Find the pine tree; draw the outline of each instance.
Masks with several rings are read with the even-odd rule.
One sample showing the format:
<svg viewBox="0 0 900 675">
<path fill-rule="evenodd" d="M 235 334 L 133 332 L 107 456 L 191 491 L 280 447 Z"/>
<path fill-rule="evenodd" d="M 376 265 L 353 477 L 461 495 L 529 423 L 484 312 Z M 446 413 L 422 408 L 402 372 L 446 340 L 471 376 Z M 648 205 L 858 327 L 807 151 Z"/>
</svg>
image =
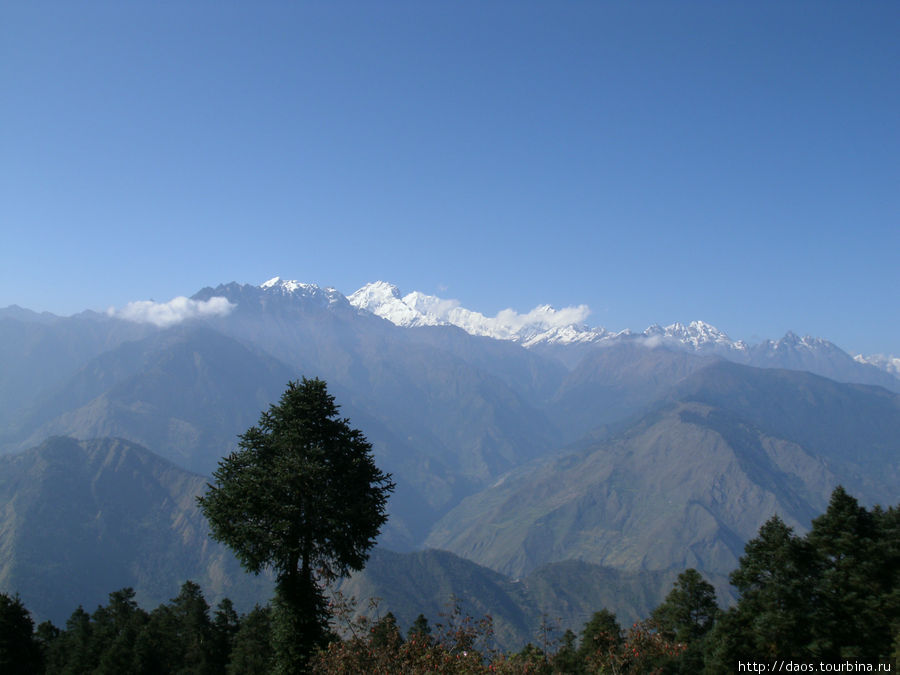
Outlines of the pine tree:
<svg viewBox="0 0 900 675">
<path fill-rule="evenodd" d="M 18 595 L 12 597 L 4 593 L 0 593 L 0 673 L 8 673 L 12 675 L 39 673 L 41 666 L 41 656 L 40 647 L 34 635 L 34 623 L 29 612 L 24 605 Z"/>
<path fill-rule="evenodd" d="M 60 645 L 59 640 L 62 632 L 51 621 L 44 621 L 35 629 L 35 639 L 38 644 L 41 657 L 44 667 L 44 672 L 54 672 L 50 667 L 51 661 Z"/>
<path fill-rule="evenodd" d="M 273 660 L 273 651 L 271 645 L 271 610 L 267 607 L 263 608 L 256 606 L 253 610 L 241 618 L 239 627 L 234 639 L 226 672 L 230 675 L 268 675 L 272 672 Z"/>
<path fill-rule="evenodd" d="M 372 627 L 369 641 L 372 648 L 387 648 L 395 650 L 404 642 L 399 630 L 396 619 L 392 612 L 388 612 L 385 616 L 374 623 Z"/>
<path fill-rule="evenodd" d="M 177 641 L 181 664 L 181 669 L 198 675 L 213 672 L 213 630 L 209 615 L 209 607 L 199 586 L 190 580 L 183 584 L 178 596 L 171 601 L 171 608 L 177 633 Z"/>
<path fill-rule="evenodd" d="M 654 610 L 651 617 L 660 632 L 668 639 L 684 645 L 687 649 L 679 656 L 677 668 L 678 672 L 694 673 L 702 671 L 704 646 L 703 640 L 714 624 L 720 613 L 716 600 L 715 590 L 700 574 L 696 569 L 691 568 L 680 574 L 670 592 L 662 604 Z"/>
<path fill-rule="evenodd" d="M 70 674 L 93 671 L 99 661 L 99 646 L 96 650 L 90 614 L 84 610 L 82 606 L 78 606 L 66 622 L 65 629 L 54 643 L 54 647 L 50 653 L 47 666 L 47 672 Z"/>
<path fill-rule="evenodd" d="M 715 589 L 700 574 L 696 569 L 691 568 L 680 574 L 670 592 L 662 604 L 654 610 L 651 617 L 662 632 L 672 639 L 680 643 L 691 644 L 701 639 L 712 627 L 720 611 L 716 601 Z"/>
<path fill-rule="evenodd" d="M 577 635 L 570 629 L 566 629 L 561 639 L 561 645 L 551 659 L 551 665 L 555 673 L 562 673 L 569 674 L 578 673 L 582 671 L 577 648 L 576 649 Z"/>
<path fill-rule="evenodd" d="M 174 673 L 180 670 L 183 659 L 183 651 L 180 639 L 178 622 L 170 605 L 166 604 L 158 607 L 151 612 L 147 622 L 142 628 L 135 641 L 132 658 L 133 673 Z"/>
<path fill-rule="evenodd" d="M 590 620 L 586 623 L 582 631 L 581 642 L 577 652 L 579 661 L 594 663 L 602 663 L 610 653 L 616 650 L 622 641 L 622 630 L 616 619 L 616 615 L 605 608 L 594 613 Z"/>
<path fill-rule="evenodd" d="M 882 563 L 879 575 L 879 583 L 883 589 L 881 610 L 893 638 L 892 657 L 895 668 L 900 669 L 900 507 L 892 507 L 884 511 L 876 507 L 874 514 L 876 521 L 881 545 Z"/>
<path fill-rule="evenodd" d="M 226 597 L 221 600 L 217 606 L 213 619 L 213 658 L 217 672 L 224 672 L 227 666 L 236 635 L 240 626 L 240 620 L 231 600 Z"/>
<path fill-rule="evenodd" d="M 407 640 L 414 640 L 431 643 L 431 628 L 427 619 L 421 612 L 412 623 L 407 633 Z"/>
<path fill-rule="evenodd" d="M 110 593 L 108 606 L 99 606 L 92 616 L 92 652 L 99 657 L 99 663 L 94 673 L 112 675 L 133 670 L 134 649 L 139 634 L 149 618 L 148 614 L 139 608 L 134 598 L 135 590 L 129 587 Z"/>
<path fill-rule="evenodd" d="M 814 557 L 808 544 L 800 538 L 776 515 L 760 528 L 759 535 L 745 545 L 745 554 L 740 559 L 739 568 L 732 573 L 730 578 L 740 595 L 736 616 L 731 621 L 732 625 L 741 627 L 747 631 L 744 642 L 747 657 L 804 660 L 809 656 L 808 647 L 810 633 L 809 620 L 816 572 Z"/>
<path fill-rule="evenodd" d="M 240 449 L 221 461 L 206 495 L 197 501 L 210 523 L 212 536 L 232 548 L 244 567 L 255 574 L 270 566 L 277 574 L 272 633 L 277 669 L 285 673 L 301 672 L 314 649 L 325 642 L 328 625 L 327 606 L 320 585 L 362 568 L 386 518 L 386 501 L 395 484 L 375 466 L 370 445 L 361 432 L 350 427 L 349 420 L 338 417 L 338 407 L 322 380 L 291 382 L 277 404 L 262 413 L 258 424 L 240 436 Z"/>
<path fill-rule="evenodd" d="M 811 650 L 815 657 L 832 662 L 846 660 L 865 661 L 873 659 L 887 660 L 890 656 L 891 633 L 890 598 L 897 561 L 888 560 L 893 554 L 885 516 L 879 511 L 877 516 L 863 507 L 841 486 L 833 491 L 827 511 L 814 520 L 807 539 L 818 557 L 820 569 L 815 592 L 816 604 L 810 621 L 813 630 Z"/>
</svg>

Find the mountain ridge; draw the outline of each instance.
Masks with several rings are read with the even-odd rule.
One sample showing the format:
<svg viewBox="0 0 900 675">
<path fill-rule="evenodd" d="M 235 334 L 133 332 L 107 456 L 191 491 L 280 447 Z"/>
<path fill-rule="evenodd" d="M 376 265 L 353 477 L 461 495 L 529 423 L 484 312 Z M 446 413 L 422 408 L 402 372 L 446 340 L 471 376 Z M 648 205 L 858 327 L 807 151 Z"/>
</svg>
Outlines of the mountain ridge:
<svg viewBox="0 0 900 675">
<path fill-rule="evenodd" d="M 900 479 L 900 397 L 878 387 L 839 383 L 808 373 L 751 367 L 714 360 L 678 381 L 643 416 L 614 435 L 592 442 L 582 442 L 568 454 L 561 453 L 529 469 L 524 468 L 465 500 L 436 524 L 425 545 L 446 549 L 504 573 L 518 576 L 542 564 L 575 557 L 625 570 L 695 567 L 709 574 L 722 576 L 734 569 L 743 546 L 764 521 L 776 513 L 799 531 L 826 506 L 829 493 L 840 483 L 869 503 L 893 504 Z"/>
<path fill-rule="evenodd" d="M 582 349 L 625 341 L 634 341 L 651 347 L 661 345 L 721 356 L 735 362 L 762 367 L 783 367 L 809 369 L 829 377 L 883 386 L 900 392 L 900 361 L 897 357 L 880 355 L 852 357 L 828 340 L 807 335 L 801 337 L 789 330 L 782 338 L 753 344 L 731 339 L 726 333 L 701 320 L 665 325 L 653 324 L 639 333 L 628 329 L 613 332 L 602 327 L 589 327 L 585 321 L 591 310 L 585 305 L 556 309 L 549 305 L 540 305 L 524 315 L 507 308 L 492 318 L 462 307 L 458 301 L 445 299 L 415 291 L 403 295 L 397 286 L 385 281 L 370 282 L 348 296 L 343 296 L 337 289 L 274 277 L 258 287 L 285 295 L 295 294 L 324 297 L 329 304 L 349 305 L 384 319 L 399 327 L 455 326 L 472 335 L 513 342 L 554 356 L 571 367 L 585 353 Z M 559 347 L 567 348 L 580 356 L 561 355 Z M 837 366 L 824 362 L 837 359 Z"/>
<path fill-rule="evenodd" d="M 652 346 L 662 345 L 718 356 L 741 363 L 763 367 L 784 367 L 810 370 L 829 377 L 883 386 L 900 392 L 900 357 L 883 354 L 851 356 L 826 339 L 788 332 L 777 340 L 768 339 L 756 344 L 731 339 L 726 333 L 701 320 L 665 325 L 653 324 L 639 333 L 629 329 L 611 331 L 599 326 L 592 327 L 585 323 L 590 311 L 586 304 L 556 309 L 549 305 L 540 305 L 524 314 L 506 308 L 493 317 L 462 307 L 458 301 L 414 291 L 403 295 L 397 286 L 385 281 L 371 282 L 347 296 L 333 288 L 276 277 L 257 285 L 232 283 L 201 289 L 190 298 L 195 301 L 208 301 L 225 293 L 233 297 L 237 288 L 258 290 L 287 299 L 302 299 L 324 309 L 347 311 L 352 308 L 381 318 L 399 327 L 455 326 L 472 335 L 513 342 L 552 356 L 572 368 L 584 354 L 584 349 L 629 340 Z M 60 318 L 46 312 L 39 314 L 15 305 L 0 310 L 0 320 L 7 317 L 37 323 L 49 324 Z M 108 316 L 141 321 L 141 313 L 132 314 L 110 310 Z M 166 305 L 162 303 L 142 303 L 131 304 Z"/>
<path fill-rule="evenodd" d="M 685 324 L 676 322 L 666 326 L 654 324 L 639 333 L 630 330 L 612 331 L 602 327 L 589 327 L 585 322 L 590 310 L 584 305 L 557 310 L 548 305 L 541 305 L 523 315 L 507 309 L 492 317 L 461 307 L 458 302 L 424 294 L 416 291 L 403 295 L 397 286 L 383 281 L 366 284 L 347 298 L 350 304 L 382 317 L 398 326 L 454 325 L 472 334 L 517 342 L 528 348 L 562 345 L 601 345 L 627 340 L 635 340 L 649 346 L 663 345 L 691 350 L 700 353 L 715 354 L 736 362 L 766 367 L 768 363 L 785 367 L 779 360 L 789 351 L 804 352 L 809 355 L 826 352 L 833 358 L 840 358 L 844 371 L 853 370 L 852 361 L 888 374 L 888 378 L 871 371 L 855 374 L 859 378 L 900 392 L 900 358 L 882 355 L 851 357 L 828 340 L 807 335 L 801 337 L 790 331 L 778 340 L 766 340 L 754 345 L 730 338 L 726 333 L 699 319 Z"/>
</svg>

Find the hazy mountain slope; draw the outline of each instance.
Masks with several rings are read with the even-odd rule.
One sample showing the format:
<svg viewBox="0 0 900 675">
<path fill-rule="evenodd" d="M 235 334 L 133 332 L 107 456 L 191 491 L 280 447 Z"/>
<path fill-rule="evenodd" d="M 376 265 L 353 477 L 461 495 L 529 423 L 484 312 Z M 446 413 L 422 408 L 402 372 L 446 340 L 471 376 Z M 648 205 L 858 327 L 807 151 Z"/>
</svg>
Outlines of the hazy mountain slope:
<svg viewBox="0 0 900 675">
<path fill-rule="evenodd" d="M 7 308 L 0 317 L 0 427 L 13 422 L 41 393 L 67 379 L 92 358 L 126 341 L 138 339 L 155 331 L 155 327 L 114 320 L 91 312 L 67 318 L 24 311 L 11 311 Z M 0 431 L 0 441 L 7 435 Z"/>
<path fill-rule="evenodd" d="M 392 517 L 382 542 L 405 550 L 419 542 L 441 514 L 503 471 L 552 447 L 555 432 L 545 417 L 505 383 L 439 347 L 406 341 L 394 334 L 382 340 L 354 324 L 355 310 L 350 310 L 349 327 L 339 325 L 333 330 L 348 335 L 342 357 L 358 364 L 349 382 L 330 370 L 335 363 L 315 350 L 307 352 L 310 341 L 296 334 L 292 366 L 279 361 L 252 344 L 247 345 L 204 322 L 192 321 L 122 345 L 91 360 L 69 379 L 47 392 L 7 430 L 7 449 L 19 450 L 38 444 L 47 436 L 63 434 L 83 438 L 118 436 L 151 447 L 179 465 L 209 476 L 222 456 L 235 448 L 238 435 L 257 422 L 260 412 L 278 399 L 289 379 L 332 372 L 329 388 L 352 423 L 370 437 L 380 466 L 394 474 L 398 485 L 390 506 Z M 287 296 L 289 311 L 282 319 L 295 332 L 320 331 L 322 322 L 294 315 L 317 310 Z M 488 354 L 514 349 L 525 364 L 536 359 L 516 345 L 497 346 L 465 335 L 484 351 L 481 361 L 490 361 Z M 248 335 L 266 319 L 251 313 L 238 324 Z M 380 327 L 399 330 L 381 319 L 368 317 Z M 274 310 L 265 316 L 274 320 L 280 315 Z"/>
<path fill-rule="evenodd" d="M 426 544 L 443 548 L 505 573 L 520 575 L 545 563 L 575 558 L 626 570 L 659 570 L 694 567 L 722 575 L 733 569 L 744 544 L 772 512 L 785 511 L 794 526 L 803 522 L 781 502 L 777 493 L 755 483 L 745 470 L 747 461 L 772 466 L 769 452 L 783 452 L 808 465 L 815 462 L 802 456 L 800 448 L 780 445 L 777 440 L 763 437 L 746 447 L 733 448 L 727 440 L 701 422 L 715 411 L 697 404 L 677 406 L 630 429 L 626 434 L 584 453 L 563 458 L 517 480 L 507 480 L 464 501 L 436 525 Z M 814 476 L 823 489 L 815 498 L 820 505 L 827 499 L 829 474 Z M 791 493 L 790 504 L 799 500 Z"/>
<path fill-rule="evenodd" d="M 189 578 L 201 584 L 211 602 L 226 595 L 245 608 L 270 596 L 270 583 L 244 573 L 229 551 L 208 539 L 206 522 L 193 500 L 205 487 L 206 479 L 177 467 L 141 447 L 121 440 L 107 439 L 80 442 L 58 436 L 23 454 L 0 456 L 0 591 L 20 594 L 31 612 L 40 620 L 49 618 L 60 625 L 80 603 L 90 611 L 105 600 L 109 592 L 125 586 L 135 587 L 140 604 L 151 607 L 176 595 L 181 582 Z"/>
<path fill-rule="evenodd" d="M 43 312 L 39 313 L 14 304 L 0 309 L 0 321 L 12 319 L 16 321 L 41 324 L 48 324 L 56 322 L 60 317 L 49 312 Z"/>
<path fill-rule="evenodd" d="M 394 550 L 407 551 L 418 546 L 436 521 L 451 507 L 479 488 L 476 484 L 462 476 L 439 460 L 422 453 L 414 441 L 389 428 L 381 421 L 351 406 L 342 405 L 341 414 L 349 417 L 352 426 L 363 431 L 372 445 L 377 465 L 384 471 L 391 473 L 396 485 L 388 504 L 389 519 L 378 540 L 380 544 Z M 346 391 L 328 386 L 339 402 L 347 400 Z"/>
<path fill-rule="evenodd" d="M 526 472 L 519 472 L 465 501 L 441 520 L 426 541 L 429 546 L 444 548 L 505 573 L 520 574 L 547 562 L 575 558 L 623 569 L 682 569 L 692 566 L 722 576 L 735 567 L 744 543 L 772 513 L 779 513 L 790 525 L 803 529 L 825 505 L 832 488 L 840 482 L 867 501 L 895 502 L 900 445 L 898 397 L 881 389 L 835 383 L 812 375 L 743 367 L 732 364 L 714 364 L 683 381 L 679 396 L 613 439 Z M 759 414 L 760 397 L 769 398 L 770 414 Z"/>
<path fill-rule="evenodd" d="M 498 644 L 505 649 L 519 649 L 527 642 L 540 643 L 542 622 L 559 637 L 567 627 L 579 632 L 593 612 L 606 608 L 617 613 L 622 624 L 627 625 L 648 615 L 662 600 L 670 588 L 674 575 L 650 572 L 627 573 L 577 561 L 547 565 L 520 579 L 515 580 L 445 551 L 431 550 L 402 554 L 376 548 L 364 569 L 342 583 L 340 589 L 345 597 L 355 597 L 360 612 L 375 615 L 368 610 L 369 599 L 378 598 L 377 614 L 382 616 L 389 611 L 395 615 L 402 630 L 406 630 L 420 612 L 425 614 L 434 629 L 438 623 L 446 623 L 454 598 L 463 613 L 477 619 L 491 614 Z"/>
<path fill-rule="evenodd" d="M 542 356 L 534 351 L 526 349 L 517 343 L 470 335 L 458 328 L 450 326 L 423 326 L 406 330 L 405 335 L 410 341 L 428 345 L 443 352 L 449 353 L 470 365 L 501 380 L 533 405 L 543 407 L 556 392 L 568 373 L 567 369 L 555 359 Z"/>
<path fill-rule="evenodd" d="M 61 386 L 42 397 L 30 413 L 19 421 L 20 436 L 13 448 L 22 449 L 36 445 L 48 436 L 64 434 L 80 438 L 115 436 L 158 449 L 161 455 L 179 465 L 209 476 L 221 457 L 237 447 L 238 435 L 257 422 L 260 413 L 279 398 L 288 380 L 301 376 L 297 371 L 200 323 L 191 322 L 121 346 L 94 359 Z M 393 473 L 398 486 L 390 505 L 391 518 L 381 542 L 405 550 L 422 538 L 433 523 L 446 509 L 445 504 L 453 504 L 479 487 L 436 459 L 427 457 L 406 434 L 399 434 L 380 420 L 345 404 L 341 412 L 372 441 L 379 466 Z M 351 398 L 338 387 L 332 389 L 340 404 Z"/>
<path fill-rule="evenodd" d="M 589 430 L 628 418 L 644 410 L 652 403 L 666 394 L 677 383 L 712 362 L 716 357 L 704 357 L 681 350 L 662 347 L 648 347 L 632 341 L 610 344 L 603 347 L 596 347 L 567 375 L 550 403 L 550 414 L 560 427 L 570 430 L 580 436 Z"/>
<path fill-rule="evenodd" d="M 728 411 L 775 436 L 797 443 L 826 461 L 846 487 L 869 503 L 894 503 L 900 483 L 900 396 L 879 387 L 841 383 L 812 374 L 788 370 L 751 368 L 719 361 L 678 385 L 674 398 L 705 403 Z"/>
<path fill-rule="evenodd" d="M 237 436 L 258 420 L 260 411 L 276 400 L 289 380 L 297 376 L 296 372 L 272 358 L 252 350 L 200 324 L 192 323 L 161 332 L 137 342 L 127 343 L 93 360 L 60 387 L 40 400 L 34 409 L 20 422 L 20 448 L 36 444 L 48 436 L 64 434 L 80 438 L 116 436 L 153 448 L 161 455 L 183 467 L 208 475 L 213 471 L 219 458 L 236 447 Z"/>
</svg>

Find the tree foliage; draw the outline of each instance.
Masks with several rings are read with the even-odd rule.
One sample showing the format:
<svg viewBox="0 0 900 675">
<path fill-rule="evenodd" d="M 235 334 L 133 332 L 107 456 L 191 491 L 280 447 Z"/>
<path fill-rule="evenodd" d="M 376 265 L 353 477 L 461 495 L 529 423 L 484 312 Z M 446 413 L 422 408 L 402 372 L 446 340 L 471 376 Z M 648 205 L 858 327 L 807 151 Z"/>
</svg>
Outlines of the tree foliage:
<svg viewBox="0 0 900 675">
<path fill-rule="evenodd" d="M 757 537 L 746 544 L 745 554 L 730 579 L 741 595 L 737 604 L 728 610 L 710 634 L 706 665 L 709 673 L 732 667 L 737 661 L 756 659 L 829 662 L 890 663 L 897 656 L 891 652 L 900 627 L 900 530 L 896 508 L 866 510 L 840 486 L 832 494 L 827 511 L 812 522 L 812 528 L 804 538 L 797 535 L 777 516 L 764 523 Z"/>
<path fill-rule="evenodd" d="M 720 611 L 716 600 L 715 589 L 706 581 L 696 569 L 691 568 L 680 574 L 676 581 L 672 590 L 661 605 L 655 609 L 651 616 L 660 630 L 676 641 L 688 644 L 700 640 L 712 627 Z"/>
<path fill-rule="evenodd" d="M 25 607 L 18 595 L 12 597 L 4 593 L 0 593 L 0 672 L 13 674 L 38 672 L 41 661 L 40 646 L 34 633 L 34 623 L 29 612 Z"/>
<path fill-rule="evenodd" d="M 407 633 L 407 640 L 415 640 L 430 641 L 430 636 L 432 631 L 427 618 L 421 612 L 412 623 Z"/>
<path fill-rule="evenodd" d="M 889 520 L 881 510 L 869 512 L 840 486 L 833 492 L 827 511 L 813 521 L 808 540 L 817 555 L 816 591 L 810 650 L 817 658 L 834 662 L 845 660 L 863 661 L 871 655 L 884 651 L 884 646 L 889 645 L 892 637 L 889 616 L 897 617 L 896 594 L 897 559 L 896 554 L 897 542 L 889 536 Z M 894 600 L 890 597 L 893 586 Z"/>
<path fill-rule="evenodd" d="M 197 500 L 210 524 L 212 537 L 232 548 L 244 567 L 255 574 L 270 566 L 277 574 L 273 635 L 277 665 L 289 673 L 301 668 L 316 645 L 322 644 L 327 634 L 328 613 L 320 585 L 362 568 L 381 528 L 386 521 L 386 504 L 394 482 L 374 464 L 370 444 L 361 432 L 350 427 L 349 420 L 338 416 L 338 407 L 321 379 L 291 382 L 277 404 L 262 413 L 258 423 L 240 436 L 239 449 L 221 461 L 206 495 Z"/>
<path fill-rule="evenodd" d="M 271 610 L 267 607 L 261 607 L 257 606 L 240 621 L 239 627 L 235 634 L 226 672 L 230 675 L 267 675 L 271 672 L 273 663 L 273 652 L 271 644 Z"/>
<path fill-rule="evenodd" d="M 608 654 L 618 649 L 622 642 L 622 631 L 615 614 L 604 608 L 594 613 L 589 621 L 585 624 L 581 636 L 581 642 L 577 653 L 580 660 L 584 661 L 595 660 L 602 660 Z"/>
<path fill-rule="evenodd" d="M 677 672 L 695 673 L 702 669 L 705 646 L 705 637 L 713 627 L 720 613 L 716 598 L 715 590 L 696 569 L 691 568 L 680 574 L 664 602 L 653 611 L 651 618 L 659 632 L 668 639 L 683 647 L 684 651 L 673 670 Z"/>
</svg>

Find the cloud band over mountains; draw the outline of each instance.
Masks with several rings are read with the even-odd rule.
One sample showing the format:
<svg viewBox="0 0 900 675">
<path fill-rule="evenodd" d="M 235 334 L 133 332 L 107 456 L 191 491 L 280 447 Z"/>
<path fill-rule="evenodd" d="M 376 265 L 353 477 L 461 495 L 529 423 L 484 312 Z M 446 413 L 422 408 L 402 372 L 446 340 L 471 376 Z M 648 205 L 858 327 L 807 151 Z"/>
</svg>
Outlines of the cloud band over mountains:
<svg viewBox="0 0 900 675">
<path fill-rule="evenodd" d="M 151 301 L 137 301 L 128 303 L 125 307 L 119 310 L 111 308 L 107 312 L 110 316 L 139 323 L 150 323 L 160 327 L 168 327 L 190 319 L 220 316 L 226 316 L 237 306 L 223 297 L 213 297 L 203 301 L 194 300 L 183 296 L 178 296 L 167 302 L 161 303 Z"/>
</svg>

